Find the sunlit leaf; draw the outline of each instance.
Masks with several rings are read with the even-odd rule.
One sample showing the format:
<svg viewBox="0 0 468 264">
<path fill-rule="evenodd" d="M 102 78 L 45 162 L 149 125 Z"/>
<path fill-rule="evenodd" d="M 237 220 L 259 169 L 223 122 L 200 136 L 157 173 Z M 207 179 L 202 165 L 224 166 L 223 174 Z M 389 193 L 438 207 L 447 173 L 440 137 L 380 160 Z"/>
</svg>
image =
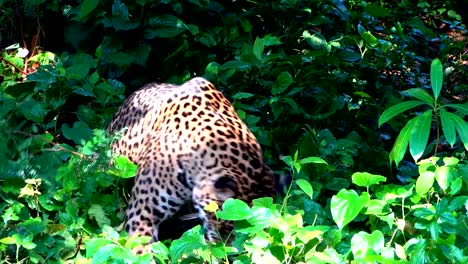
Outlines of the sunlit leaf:
<svg viewBox="0 0 468 264">
<path fill-rule="evenodd" d="M 313 195 L 313 189 L 311 183 L 303 179 L 298 179 L 297 181 L 296 179 L 296 183 L 300 188 L 300 189 L 312 199 Z"/>
<path fill-rule="evenodd" d="M 371 174 L 366 172 L 357 172 L 352 175 L 352 182 L 357 185 L 360 186 L 365 187 L 369 187 L 372 185 L 378 184 L 381 182 L 385 182 L 386 178 L 380 175 Z"/>
<path fill-rule="evenodd" d="M 170 257 L 173 263 L 177 263 L 178 260 L 182 259 L 184 255 L 187 256 L 192 255 L 194 251 L 199 250 L 203 250 L 208 247 L 205 241 L 204 236 L 201 230 L 201 226 L 199 225 L 184 233 L 180 239 L 173 240 L 170 246 Z"/>
<path fill-rule="evenodd" d="M 251 210 L 249 206 L 243 201 L 235 199 L 227 199 L 224 203 L 222 207 L 222 211 L 215 212 L 218 218 L 226 220 L 231 220 L 233 221 L 246 219 L 251 217 Z"/>
<path fill-rule="evenodd" d="M 330 206 L 333 219 L 340 229 L 341 229 L 345 226 L 350 222 L 355 219 L 360 212 L 368 203 L 370 199 L 369 194 L 365 192 L 359 195 L 353 190 L 349 190 L 343 189 L 336 195 L 332 197 Z"/>
<path fill-rule="evenodd" d="M 431 171 L 426 171 L 422 173 L 421 173 L 416 182 L 416 191 L 418 195 L 422 196 L 426 194 L 432 187 L 434 182 L 435 177 L 435 173 Z"/>
<path fill-rule="evenodd" d="M 364 258 L 368 253 L 370 251 L 378 255 L 383 250 L 385 246 L 385 242 L 384 237 L 382 231 L 377 230 L 369 234 L 363 231 L 359 232 L 352 237 L 351 242 L 351 250 L 356 258 Z"/>
<path fill-rule="evenodd" d="M 119 156 L 114 159 L 114 164 L 117 170 L 119 171 L 118 176 L 122 178 L 130 178 L 135 176 L 137 172 L 138 168 L 138 166 L 129 160 L 129 158 L 125 156 Z"/>
<path fill-rule="evenodd" d="M 431 84 L 435 100 L 436 99 L 437 100 L 440 94 L 441 88 L 442 90 L 443 76 L 443 67 L 441 61 L 437 58 L 432 61 L 431 65 L 430 74 Z"/>
</svg>

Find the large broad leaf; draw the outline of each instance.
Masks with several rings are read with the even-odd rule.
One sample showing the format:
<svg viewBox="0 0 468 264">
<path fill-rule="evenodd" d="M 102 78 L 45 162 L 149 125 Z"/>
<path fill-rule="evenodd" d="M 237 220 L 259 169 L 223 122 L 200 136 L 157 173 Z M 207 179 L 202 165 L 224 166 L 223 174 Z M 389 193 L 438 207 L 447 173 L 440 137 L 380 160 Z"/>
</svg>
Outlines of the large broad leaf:
<svg viewBox="0 0 468 264">
<path fill-rule="evenodd" d="M 419 160 L 419 159 L 423 154 L 427 144 L 429 138 L 430 128 L 432 120 L 432 110 L 429 110 L 424 113 L 418 117 L 414 118 L 415 122 L 411 132 L 411 138 L 410 136 L 409 146 L 410 152 L 415 161 Z"/>
<path fill-rule="evenodd" d="M 184 31 L 188 29 L 188 28 L 183 21 L 176 17 L 171 15 L 162 15 L 153 17 L 149 20 L 148 24 L 151 28 L 146 28 L 144 36 L 146 39 L 151 39 L 156 37 L 163 38 L 169 38 L 174 37 L 178 35 Z"/>
<path fill-rule="evenodd" d="M 448 112 L 443 108 L 440 108 L 440 114 L 441 120 L 442 130 L 445 136 L 445 138 L 452 148 L 455 143 L 456 141 L 456 136 L 455 121 L 453 120 L 452 113 Z"/>
<path fill-rule="evenodd" d="M 171 243 L 170 250 L 170 257 L 173 263 L 177 263 L 177 261 L 182 259 L 184 255 L 187 256 L 193 255 L 194 251 L 206 250 L 208 247 L 205 241 L 204 236 L 201 230 L 201 226 L 199 225 L 184 233 L 180 239 L 175 240 Z"/>
<path fill-rule="evenodd" d="M 379 119 L 379 127 L 384 123 L 386 122 L 397 115 L 403 112 L 418 106 L 425 104 L 425 102 L 421 101 L 411 100 L 413 101 L 408 101 L 399 103 L 393 106 L 384 111 Z"/>
<path fill-rule="evenodd" d="M 62 132 L 65 137 L 66 138 L 73 141 L 77 144 L 81 144 L 84 145 L 86 141 L 91 139 L 93 134 L 92 130 L 90 129 L 86 123 L 79 121 L 78 121 L 74 123 L 72 128 L 67 124 L 63 124 L 62 127 Z"/>
<path fill-rule="evenodd" d="M 434 100 L 432 96 L 424 90 L 420 88 L 412 88 L 414 89 L 409 89 L 402 92 L 405 93 L 430 105 L 432 105 L 434 104 Z"/>
<path fill-rule="evenodd" d="M 337 224 L 340 229 L 341 229 L 354 219 L 355 219 L 361 210 L 369 203 L 370 197 L 367 192 L 362 193 L 360 197 L 354 190 L 350 190 L 342 189 L 338 194 L 333 196 L 331 200 L 331 211 L 333 219 Z"/>
<path fill-rule="evenodd" d="M 411 119 L 405 126 L 401 131 L 397 138 L 390 154 L 390 162 L 394 161 L 398 167 L 399 161 L 400 163 L 403 158 L 405 153 L 410 139 L 412 129 L 414 125 L 415 121 L 414 119 Z"/>
<path fill-rule="evenodd" d="M 293 83 L 293 79 L 290 73 L 286 71 L 282 71 L 278 76 L 276 80 L 276 82 L 272 89 L 272 94 L 277 95 L 283 92 Z"/>
<path fill-rule="evenodd" d="M 418 195 L 422 196 L 426 194 L 432 187 L 434 182 L 435 177 L 435 173 L 431 171 L 426 171 L 422 173 L 421 173 L 416 182 L 416 191 Z"/>
<path fill-rule="evenodd" d="M 48 112 L 49 111 L 45 109 L 44 104 L 43 104 L 31 97 L 26 99 L 19 104 L 19 111 L 23 114 L 26 119 L 39 123 L 43 121 L 45 117 Z"/>
<path fill-rule="evenodd" d="M 440 60 L 436 58 L 436 59 L 432 61 L 431 65 L 430 74 L 431 84 L 434 95 L 434 98 L 437 100 L 441 90 L 443 81 L 443 69 L 442 64 Z"/>
<path fill-rule="evenodd" d="M 357 185 L 360 186 L 368 188 L 370 186 L 375 184 L 379 184 L 381 182 L 385 182 L 386 180 L 385 176 L 371 174 L 366 172 L 357 172 L 352 175 L 352 182 Z"/>
<path fill-rule="evenodd" d="M 251 210 L 249 206 L 244 202 L 240 200 L 234 199 L 227 199 L 224 203 L 222 207 L 222 211 L 216 212 L 217 217 L 221 218 L 220 219 L 236 221 L 237 220 L 242 220 L 247 219 L 251 217 Z"/>
<path fill-rule="evenodd" d="M 351 240 L 351 250 L 356 259 L 363 258 L 368 254 L 379 254 L 385 247 L 385 242 L 384 237 L 381 231 L 377 230 L 371 234 L 365 233 L 367 232 L 362 231 L 354 235 Z"/>
</svg>

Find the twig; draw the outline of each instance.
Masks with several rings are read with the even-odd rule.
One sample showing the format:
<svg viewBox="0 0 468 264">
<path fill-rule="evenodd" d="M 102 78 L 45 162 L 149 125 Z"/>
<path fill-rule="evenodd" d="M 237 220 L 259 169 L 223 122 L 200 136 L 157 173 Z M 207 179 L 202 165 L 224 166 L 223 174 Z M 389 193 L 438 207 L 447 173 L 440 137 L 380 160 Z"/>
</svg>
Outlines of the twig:
<svg viewBox="0 0 468 264">
<path fill-rule="evenodd" d="M 47 143 L 52 145 L 57 148 L 58 151 L 65 151 L 78 156 L 84 159 L 91 160 L 90 158 L 81 153 L 65 148 L 59 144 L 47 139 L 40 135 L 36 135 L 21 131 L 16 130 L 12 132 L 18 134 L 19 134 L 31 137 L 38 136 L 39 136 L 39 139 Z M 50 149 L 50 151 L 55 151 L 57 150 Z"/>
<path fill-rule="evenodd" d="M 26 75 L 27 75 L 27 72 L 26 72 L 22 69 L 18 67 L 6 59 L 2 57 L 0 57 L 0 59 L 4 61 L 8 64 L 12 66 L 23 74 Z"/>
</svg>

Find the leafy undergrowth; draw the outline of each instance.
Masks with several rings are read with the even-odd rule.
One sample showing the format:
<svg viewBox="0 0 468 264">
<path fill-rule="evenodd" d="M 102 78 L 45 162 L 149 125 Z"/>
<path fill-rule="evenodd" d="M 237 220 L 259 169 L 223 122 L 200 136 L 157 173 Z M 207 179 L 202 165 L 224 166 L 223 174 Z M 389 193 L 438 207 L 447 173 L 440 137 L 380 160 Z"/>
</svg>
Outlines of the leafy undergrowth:
<svg viewBox="0 0 468 264">
<path fill-rule="evenodd" d="M 468 263 L 468 168 L 466 153 L 468 146 L 467 102 L 468 64 L 466 23 L 461 16 L 466 8 L 457 1 L 412 1 L 378 2 L 356 1 L 236 1 L 231 3 L 210 1 L 140 1 L 125 3 L 121 1 L 9 1 L 2 2 L 0 79 L 0 258 L 3 263 L 149 263 L 295 263 Z M 123 220 L 129 190 L 136 167 L 124 157 L 112 157 L 109 147 L 111 140 L 104 130 L 116 109 L 130 92 L 147 82 L 162 81 L 181 83 L 196 75 L 208 78 L 227 96 L 261 143 L 266 161 L 276 170 L 293 176 L 292 181 L 278 197 L 258 199 L 249 205 L 237 200 L 227 200 L 221 209 L 209 205 L 206 210 L 215 211 L 219 219 L 233 220 L 235 227 L 229 243 L 205 241 L 201 226 L 193 227 L 180 237 L 153 243 L 151 254 L 135 255 L 131 250 L 146 242 L 149 238 L 129 238 L 119 227 Z"/>
</svg>

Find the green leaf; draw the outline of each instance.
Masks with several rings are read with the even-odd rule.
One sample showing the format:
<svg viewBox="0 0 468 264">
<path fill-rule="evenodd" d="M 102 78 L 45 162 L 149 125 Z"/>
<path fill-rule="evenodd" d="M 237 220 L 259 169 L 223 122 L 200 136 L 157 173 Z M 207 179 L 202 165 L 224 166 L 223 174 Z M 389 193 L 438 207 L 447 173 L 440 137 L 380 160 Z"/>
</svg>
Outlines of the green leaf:
<svg viewBox="0 0 468 264">
<path fill-rule="evenodd" d="M 101 205 L 96 204 L 92 204 L 88 210 L 88 214 L 90 217 L 95 219 L 98 224 L 101 228 L 107 225 L 107 226 L 111 224 L 111 223 L 110 219 L 106 216 L 106 214 L 103 209 Z"/>
<path fill-rule="evenodd" d="M 7 244 L 14 244 L 16 243 L 16 239 L 13 237 L 5 237 L 1 239 L 0 238 L 0 243 Z"/>
<path fill-rule="evenodd" d="M 468 151 L 468 122 L 467 122 L 458 116 L 454 114 L 452 114 L 452 120 L 456 121 L 455 122 L 455 127 L 463 143 L 466 150 Z"/>
<path fill-rule="evenodd" d="M 362 231 L 354 235 L 351 240 L 351 250 L 356 260 L 357 259 L 363 258 L 369 255 L 379 254 L 385 247 L 385 242 L 383 234 L 381 231 L 378 230 L 371 233 L 373 234 L 369 234 L 366 232 Z"/>
<path fill-rule="evenodd" d="M 360 53 L 355 51 L 351 49 L 339 49 L 336 54 L 338 57 L 344 60 L 351 62 L 355 62 L 361 59 L 362 57 Z"/>
<path fill-rule="evenodd" d="M 93 133 L 86 123 L 79 121 L 78 121 L 74 123 L 72 128 L 71 129 L 67 123 L 66 125 L 66 123 L 62 125 L 62 132 L 65 138 L 66 138 L 73 141 L 77 144 L 79 144 L 84 145 L 86 141 L 90 140 L 92 137 Z"/>
<path fill-rule="evenodd" d="M 352 182 L 357 185 L 363 187 L 369 188 L 371 185 L 378 184 L 381 182 L 385 182 L 386 180 L 385 176 L 371 174 L 366 172 L 357 172 L 352 175 Z"/>
<path fill-rule="evenodd" d="M 265 45 L 264 44 L 264 40 L 261 38 L 259 38 L 257 37 L 254 43 L 253 48 L 253 52 L 256 58 L 260 61 L 262 61 L 262 57 Z"/>
<path fill-rule="evenodd" d="M 388 16 L 390 13 L 390 9 L 383 7 L 374 3 L 370 3 L 365 6 L 365 11 L 372 16 L 382 18 Z"/>
<path fill-rule="evenodd" d="M 434 181 L 435 177 L 435 173 L 431 171 L 423 171 L 425 172 L 421 173 L 416 182 L 416 191 L 418 195 L 423 196 L 432 188 Z"/>
<path fill-rule="evenodd" d="M 229 69 L 237 69 L 241 71 L 249 69 L 252 65 L 252 64 L 243 61 L 239 61 L 234 60 L 226 62 L 222 65 L 222 69 L 226 70 Z"/>
<path fill-rule="evenodd" d="M 38 101 L 32 98 L 28 98 L 19 104 L 19 111 L 23 114 L 26 119 L 36 122 L 40 123 L 43 122 L 43 121 L 45 117 L 48 112 L 45 108 L 43 104 L 42 104 Z"/>
<path fill-rule="evenodd" d="M 201 230 L 201 226 L 199 225 L 186 232 L 182 235 L 180 239 L 173 240 L 170 246 L 170 256 L 172 263 L 176 263 L 183 258 L 184 255 L 189 256 L 193 255 L 193 251 L 205 250 L 208 248 Z"/>
<path fill-rule="evenodd" d="M 413 101 L 408 101 L 399 103 L 393 106 L 384 111 L 379 119 L 379 127 L 384 123 L 385 123 L 392 118 L 401 113 L 415 107 L 425 104 L 425 102 L 421 101 L 411 100 Z"/>
<path fill-rule="evenodd" d="M 429 137 L 432 120 L 432 110 L 429 110 L 419 116 L 413 118 L 414 124 L 412 129 L 410 138 L 409 145 L 410 152 L 415 161 L 419 160 L 419 159 L 423 154 L 427 144 Z"/>
<path fill-rule="evenodd" d="M 313 189 L 311 183 L 306 180 L 302 179 L 298 179 L 297 181 L 296 179 L 296 183 L 304 193 L 310 197 L 311 200 L 313 196 Z"/>
<path fill-rule="evenodd" d="M 268 34 L 263 37 L 265 47 L 266 46 L 274 46 L 282 44 L 282 43 L 279 37 L 271 34 Z"/>
<path fill-rule="evenodd" d="M 91 239 L 85 242 L 86 253 L 86 257 L 89 258 L 93 257 L 100 249 L 109 244 L 112 244 L 113 242 L 109 240 L 102 238 L 97 238 L 99 239 L 93 238 L 95 239 Z"/>
<path fill-rule="evenodd" d="M 330 206 L 333 220 L 337 223 L 338 227 L 341 229 L 354 219 L 356 218 L 359 213 L 369 202 L 370 198 L 368 193 L 364 192 L 360 196 L 353 190 L 349 190 L 343 189 L 336 195 L 332 197 Z"/>
<path fill-rule="evenodd" d="M 210 62 L 207 66 L 205 70 L 205 73 L 210 74 L 218 74 L 220 66 L 217 62 Z"/>
<path fill-rule="evenodd" d="M 80 5 L 80 11 L 77 16 L 78 20 L 81 20 L 94 10 L 98 5 L 100 2 L 101 1 L 89 0 L 84 0 Z"/>
<path fill-rule="evenodd" d="M 374 45 L 378 42 L 378 39 L 374 36 L 368 31 L 364 32 L 361 36 L 364 40 L 365 42 L 369 44 Z"/>
<path fill-rule="evenodd" d="M 249 33 L 249 31 L 250 33 L 253 27 L 249 20 L 248 20 L 245 18 L 240 18 L 240 21 L 241 25 L 245 32 Z"/>
<path fill-rule="evenodd" d="M 318 163 L 321 164 L 329 164 L 326 161 L 321 158 L 317 157 L 308 157 L 303 159 L 302 159 L 298 161 L 301 164 Z"/>
<path fill-rule="evenodd" d="M 221 219 L 234 221 L 247 219 L 251 217 L 251 210 L 249 206 L 243 201 L 235 199 L 227 199 L 224 203 L 222 207 L 222 211 L 220 211 L 216 212 L 217 217 Z"/>
<path fill-rule="evenodd" d="M 433 105 L 434 104 L 434 100 L 432 96 L 431 96 L 424 90 L 420 88 L 412 88 L 414 89 L 409 89 L 402 92 L 407 94 L 409 94 L 408 95 L 418 99 L 425 102 L 425 103 L 429 105 Z"/>
<path fill-rule="evenodd" d="M 314 33 L 312 36 L 307 30 L 303 32 L 303 37 L 311 47 L 317 50 L 327 50 L 328 43 L 327 42 L 325 38 L 319 33 Z"/>
<path fill-rule="evenodd" d="M 435 178 L 437 182 L 441 189 L 445 192 L 449 187 L 450 183 L 454 177 L 452 175 L 452 170 L 450 167 L 444 166 L 440 166 L 442 167 L 437 167 L 435 173 Z"/>
<path fill-rule="evenodd" d="M 468 103 L 464 103 L 466 104 L 449 104 L 443 105 L 443 107 L 447 107 L 452 108 L 460 112 L 464 115 L 468 115 Z"/>
<path fill-rule="evenodd" d="M 77 76 L 83 79 L 87 77 L 91 69 L 97 66 L 97 61 L 95 58 L 88 54 L 84 53 L 77 53 L 77 54 L 71 57 L 71 63 L 70 67 L 66 68 L 67 74 Z"/>
<path fill-rule="evenodd" d="M 272 94 L 277 95 L 283 92 L 293 83 L 293 79 L 291 75 L 286 71 L 282 71 L 278 76 L 276 80 L 276 84 L 273 86 L 272 90 Z"/>
<path fill-rule="evenodd" d="M 254 94 L 250 93 L 243 92 L 239 92 L 232 96 L 233 99 L 238 100 L 243 99 L 250 98 L 254 96 Z"/>
<path fill-rule="evenodd" d="M 442 130 L 445 137 L 445 138 L 452 148 L 455 143 L 456 141 L 456 135 L 455 122 L 453 119 L 452 113 L 448 112 L 443 108 L 440 108 L 440 114 Z"/>
<path fill-rule="evenodd" d="M 443 76 L 443 67 L 441 61 L 437 58 L 433 60 L 431 64 L 430 75 L 431 84 L 435 100 L 436 99 L 437 100 L 440 94 L 441 88 L 442 90 Z"/>
<path fill-rule="evenodd" d="M 124 156 L 119 156 L 115 158 L 114 163 L 116 168 L 119 172 L 118 176 L 122 178 L 130 178 L 135 176 L 137 172 L 138 168 L 138 166 L 129 160 L 128 157 Z"/>
<path fill-rule="evenodd" d="M 93 264 L 104 263 L 108 263 L 112 261 L 109 261 L 115 259 L 119 259 L 119 257 L 123 255 L 122 249 L 117 245 L 115 244 L 108 244 L 99 248 L 97 252 L 92 256 L 92 262 Z"/>
<path fill-rule="evenodd" d="M 152 252 L 155 257 L 161 263 L 167 263 L 169 253 L 169 249 L 160 241 L 157 242 L 153 243 L 152 244 Z"/>
<path fill-rule="evenodd" d="M 369 201 L 366 212 L 364 213 L 367 214 L 378 215 L 378 216 L 386 214 L 386 212 L 384 212 L 384 208 L 388 205 L 387 204 L 386 202 L 382 200 L 373 199 Z"/>
<path fill-rule="evenodd" d="M 188 29 L 184 22 L 175 16 L 166 14 L 167 15 L 154 16 L 149 20 L 147 24 L 149 27 L 145 29 L 144 34 L 145 39 L 152 39 L 157 37 L 160 38 L 171 38 L 176 36 Z"/>
<path fill-rule="evenodd" d="M 395 142 L 391 152 L 390 155 L 390 162 L 394 161 L 397 166 L 398 166 L 399 162 L 403 159 L 405 153 L 408 146 L 415 120 L 414 121 L 414 118 L 409 121 L 401 131 L 398 136 Z"/>
<path fill-rule="evenodd" d="M 272 225 L 276 220 L 275 216 L 271 209 L 262 207 L 255 207 L 251 209 L 249 218 L 247 219 L 247 225 L 243 224 L 246 222 L 240 222 L 236 224 L 236 231 L 243 233 L 257 233 L 262 230 Z"/>
</svg>

